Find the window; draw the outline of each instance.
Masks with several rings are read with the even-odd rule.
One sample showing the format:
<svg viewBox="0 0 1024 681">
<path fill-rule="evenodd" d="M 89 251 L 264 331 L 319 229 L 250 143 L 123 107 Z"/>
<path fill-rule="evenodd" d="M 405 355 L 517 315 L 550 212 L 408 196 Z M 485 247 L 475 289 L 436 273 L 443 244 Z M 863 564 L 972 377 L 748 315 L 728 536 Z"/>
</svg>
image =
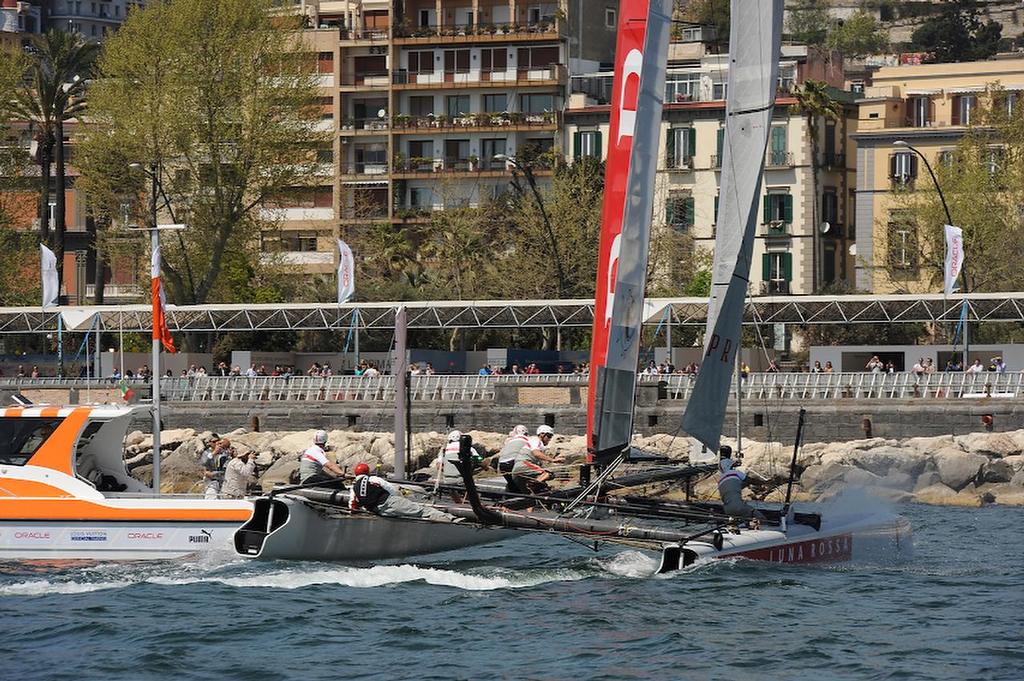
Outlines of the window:
<svg viewBox="0 0 1024 681">
<path fill-rule="evenodd" d="M 833 188 L 826 188 L 822 197 L 822 214 L 821 218 L 823 223 L 828 223 L 830 227 L 828 234 L 835 234 L 835 227 L 838 223 L 838 204 L 836 190 Z M 824 229 L 824 224 L 821 228 Z"/>
<path fill-rule="evenodd" d="M 428 187 L 415 187 L 410 189 L 410 199 L 409 204 L 411 208 L 432 208 L 433 200 L 432 190 Z"/>
<path fill-rule="evenodd" d="M 918 248 L 916 223 L 896 213 L 893 220 L 888 224 L 888 260 L 890 268 L 902 270 L 912 270 L 917 268 Z"/>
<path fill-rule="evenodd" d="M 427 9 L 420 9 L 418 13 L 418 27 L 423 28 L 429 27 L 431 24 L 430 17 L 431 19 L 431 11 Z"/>
<path fill-rule="evenodd" d="M 584 157 L 592 157 L 600 159 L 602 156 L 602 136 L 600 131 L 578 131 L 574 133 L 574 158 L 577 159 Z"/>
<path fill-rule="evenodd" d="M 787 130 L 786 126 L 774 126 L 771 128 L 770 141 L 766 166 L 784 166 L 789 165 L 788 161 L 787 144 Z"/>
<path fill-rule="evenodd" d="M 410 96 L 409 101 L 410 116 L 425 117 L 434 114 L 434 96 L 426 95 L 428 96 Z"/>
<path fill-rule="evenodd" d="M 317 239 L 316 234 L 302 233 L 296 234 L 287 234 L 282 236 L 281 241 L 281 247 L 283 251 L 298 252 L 317 252 Z"/>
<path fill-rule="evenodd" d="M 672 192 L 666 202 L 666 215 L 665 219 L 666 225 L 678 231 L 685 231 L 694 225 L 694 197 L 688 193 Z"/>
<path fill-rule="evenodd" d="M 451 95 L 446 98 L 446 112 L 448 117 L 452 120 L 463 117 L 470 113 L 470 97 L 467 95 Z"/>
<path fill-rule="evenodd" d="M 494 156 L 506 154 L 506 138 L 481 139 L 481 159 L 482 169 L 504 170 L 505 161 L 495 160 Z"/>
<path fill-rule="evenodd" d="M 977 104 L 977 97 L 974 95 L 960 95 L 953 98 L 952 125 L 962 125 L 967 126 L 972 124 L 972 116 Z"/>
<path fill-rule="evenodd" d="M 938 155 L 938 163 L 947 168 L 952 168 L 955 161 L 955 151 L 951 150 L 941 150 Z"/>
<path fill-rule="evenodd" d="M 20 466 L 25 465 L 59 425 L 62 419 L 44 418 L 17 418 L 0 421 L 0 465 L 11 465 Z"/>
<path fill-rule="evenodd" d="M 503 94 L 486 94 L 482 96 L 483 110 L 484 112 L 493 113 L 507 112 L 507 95 Z"/>
<path fill-rule="evenodd" d="M 917 164 L 918 160 L 916 156 L 913 152 L 897 152 L 890 157 L 890 177 L 896 184 L 903 185 L 909 185 L 917 175 Z"/>
<path fill-rule="evenodd" d="M 792 254 L 784 251 L 770 251 L 762 254 L 762 279 L 765 283 L 765 292 L 771 294 L 785 294 L 789 292 L 789 284 L 792 279 Z"/>
<path fill-rule="evenodd" d="M 724 82 L 713 83 L 712 88 L 712 100 L 725 100 L 727 97 L 727 83 L 723 81 Z"/>
<path fill-rule="evenodd" d="M 460 140 L 446 140 L 444 144 L 445 146 L 445 164 L 447 168 L 451 164 L 459 163 L 467 161 L 469 156 L 470 143 L 468 139 Z"/>
<path fill-rule="evenodd" d="M 432 159 L 434 154 L 433 145 L 433 141 L 409 141 L 409 158 L 415 158 Z"/>
<path fill-rule="evenodd" d="M 855 80 L 850 83 L 852 93 L 863 94 L 865 87 L 865 83 L 860 80 Z"/>
<path fill-rule="evenodd" d="M 535 24 L 540 23 L 542 15 L 541 8 L 540 6 L 529 6 L 527 13 L 527 19 L 529 24 Z"/>
<path fill-rule="evenodd" d="M 932 105 L 930 97 L 924 96 L 912 97 L 907 100 L 907 122 L 909 126 L 916 127 L 926 127 L 931 125 L 931 107 Z"/>
<path fill-rule="evenodd" d="M 495 72 L 493 71 L 503 72 L 507 70 L 507 60 L 508 54 L 506 48 L 485 48 L 481 50 L 481 69 L 485 72 Z"/>
<path fill-rule="evenodd" d="M 770 225 L 774 223 L 779 225 L 792 223 L 792 198 L 791 194 L 778 192 L 765 195 L 763 206 L 763 223 Z"/>
<path fill-rule="evenodd" d="M 615 29 L 617 25 L 616 9 L 612 8 L 605 8 L 605 27 L 611 29 Z"/>
<path fill-rule="evenodd" d="M 414 51 L 409 53 L 408 58 L 408 69 L 410 73 L 417 73 L 430 74 L 434 73 L 434 55 L 432 51 Z"/>
<path fill-rule="evenodd" d="M 550 112 L 554 110 L 554 96 L 550 94 L 524 94 L 520 96 L 520 108 L 523 113 L 539 113 Z"/>
<path fill-rule="evenodd" d="M 665 103 L 699 101 L 700 74 L 696 73 L 682 74 L 667 74 L 666 85 Z"/>
<path fill-rule="evenodd" d="M 444 55 L 444 69 L 446 73 L 468 73 L 470 69 L 470 49 L 461 49 L 459 50 L 445 50 Z"/>
<path fill-rule="evenodd" d="M 554 64 L 558 63 L 559 55 L 559 49 L 556 45 L 546 47 L 519 48 L 517 52 L 517 67 L 521 70 L 533 70 L 546 68 Z"/>
<path fill-rule="evenodd" d="M 320 52 L 318 55 L 318 73 L 323 74 L 333 74 L 334 68 L 334 56 L 332 52 Z"/>
<path fill-rule="evenodd" d="M 716 155 L 712 159 L 712 166 L 716 168 L 721 168 L 723 163 L 724 149 L 724 139 L 725 131 L 724 127 L 719 127 L 717 131 L 716 146 Z"/>
<path fill-rule="evenodd" d="M 692 168 L 692 158 L 695 154 L 696 130 L 691 127 L 668 129 L 666 143 L 666 167 L 682 169 Z"/>
</svg>

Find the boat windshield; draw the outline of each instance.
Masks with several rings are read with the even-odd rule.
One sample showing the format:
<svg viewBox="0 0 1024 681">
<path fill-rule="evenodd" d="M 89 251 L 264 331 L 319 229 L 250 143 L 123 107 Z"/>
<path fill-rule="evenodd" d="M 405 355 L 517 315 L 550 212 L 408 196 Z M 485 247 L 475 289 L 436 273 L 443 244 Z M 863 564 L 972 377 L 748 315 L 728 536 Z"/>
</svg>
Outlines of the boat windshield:
<svg viewBox="0 0 1024 681">
<path fill-rule="evenodd" d="M 57 418 L 38 418 L 21 417 L 0 419 L 0 465 L 11 465 L 22 466 L 26 464 L 53 432 L 62 419 Z"/>
</svg>

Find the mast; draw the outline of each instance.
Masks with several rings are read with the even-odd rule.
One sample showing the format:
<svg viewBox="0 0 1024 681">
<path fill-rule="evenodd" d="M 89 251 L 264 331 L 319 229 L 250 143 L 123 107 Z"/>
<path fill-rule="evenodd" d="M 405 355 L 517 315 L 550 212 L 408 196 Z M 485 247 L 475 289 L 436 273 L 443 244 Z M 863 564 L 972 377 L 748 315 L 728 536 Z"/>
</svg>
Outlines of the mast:
<svg viewBox="0 0 1024 681">
<path fill-rule="evenodd" d="M 407 370 L 407 354 L 406 350 L 407 332 L 407 315 L 406 308 L 403 304 L 397 309 L 395 319 L 395 355 L 392 365 L 395 378 L 394 448 L 393 471 L 392 478 L 398 480 L 407 478 L 407 459 L 405 443 L 407 423 L 407 408 L 408 396 L 406 387 L 410 377 Z"/>
<path fill-rule="evenodd" d="M 601 241 L 588 404 L 588 435 L 593 458 L 599 462 L 609 460 L 627 448 L 632 435 L 635 391 L 655 183 L 672 5 L 671 0 L 623 1 L 617 52 Z"/>
<path fill-rule="evenodd" d="M 777 84 L 783 10 L 783 0 L 732 0 L 728 84 L 718 226 L 703 358 L 696 383 L 684 415 L 683 428 L 713 451 L 718 451 L 731 378 L 741 347 L 741 325 L 748 284 L 757 218 L 759 191 Z"/>
</svg>

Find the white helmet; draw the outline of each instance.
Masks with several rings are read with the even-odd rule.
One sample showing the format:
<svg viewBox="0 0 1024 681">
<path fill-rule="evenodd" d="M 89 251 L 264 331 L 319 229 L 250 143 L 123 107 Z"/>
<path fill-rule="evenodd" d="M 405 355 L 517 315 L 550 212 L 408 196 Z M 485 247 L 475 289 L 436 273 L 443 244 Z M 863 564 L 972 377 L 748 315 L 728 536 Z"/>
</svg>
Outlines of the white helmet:
<svg viewBox="0 0 1024 681">
<path fill-rule="evenodd" d="M 554 436 L 555 432 L 551 426 L 546 425 L 542 425 L 537 428 L 536 433 L 537 436 L 548 435 Z"/>
<path fill-rule="evenodd" d="M 324 430 L 318 430 L 315 434 L 314 439 L 314 443 L 318 445 L 325 445 L 328 441 L 328 433 Z"/>
<path fill-rule="evenodd" d="M 528 432 L 527 428 L 523 425 L 518 425 L 513 428 L 510 434 L 512 437 L 519 436 L 527 436 Z"/>
<path fill-rule="evenodd" d="M 448 435 L 448 442 L 450 443 L 459 442 L 462 435 L 461 431 L 457 430 L 452 430 Z"/>
</svg>

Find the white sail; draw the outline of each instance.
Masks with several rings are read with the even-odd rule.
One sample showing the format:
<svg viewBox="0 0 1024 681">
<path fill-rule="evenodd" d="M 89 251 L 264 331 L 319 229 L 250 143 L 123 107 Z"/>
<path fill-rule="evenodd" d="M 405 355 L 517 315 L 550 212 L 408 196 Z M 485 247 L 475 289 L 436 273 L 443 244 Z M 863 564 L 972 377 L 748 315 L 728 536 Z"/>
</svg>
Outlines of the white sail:
<svg viewBox="0 0 1024 681">
<path fill-rule="evenodd" d="M 672 5 L 671 0 L 650 0 L 642 52 L 635 49 L 623 57 L 626 67 L 640 76 L 635 107 L 626 107 L 628 123 L 620 119 L 619 137 L 632 132 L 632 139 L 621 234 L 618 239 L 617 271 L 609 325 L 605 366 L 597 368 L 597 393 L 595 401 L 595 439 L 593 446 L 597 460 L 618 454 L 628 445 L 632 435 L 634 402 L 641 326 L 644 319 L 644 297 L 653 208 L 653 196 L 657 166 L 659 132 L 662 114 Z M 623 99 L 625 103 L 628 88 L 623 85 Z"/>
<path fill-rule="evenodd" d="M 683 428 L 713 451 L 718 449 L 735 359 L 741 347 L 741 325 L 749 278 L 764 160 L 777 84 L 783 11 L 783 0 L 732 0 L 728 84 L 719 207 L 713 271 L 703 358 L 695 386 L 684 416 Z"/>
</svg>

